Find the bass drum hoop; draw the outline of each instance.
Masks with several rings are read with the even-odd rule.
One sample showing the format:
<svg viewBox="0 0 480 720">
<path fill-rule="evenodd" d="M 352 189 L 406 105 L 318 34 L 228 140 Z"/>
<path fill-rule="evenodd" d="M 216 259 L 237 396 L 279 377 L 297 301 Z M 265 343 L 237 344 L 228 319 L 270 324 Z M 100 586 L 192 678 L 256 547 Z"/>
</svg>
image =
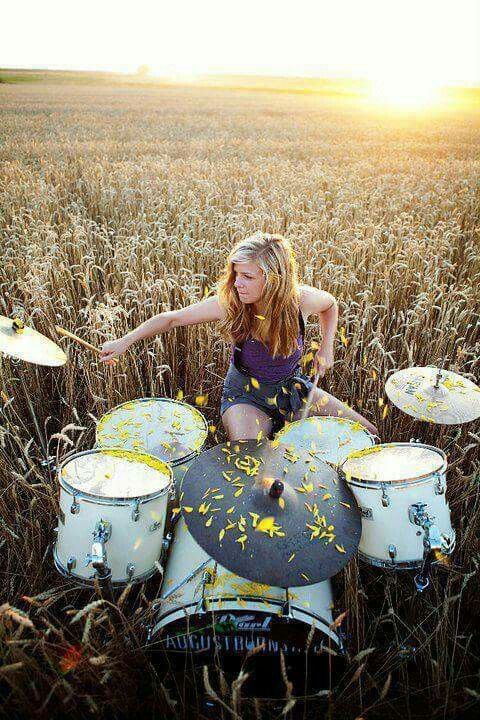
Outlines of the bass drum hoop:
<svg viewBox="0 0 480 720">
<path fill-rule="evenodd" d="M 153 635 L 161 622 L 173 615 L 179 614 L 173 621 L 174 622 L 183 618 L 187 624 L 195 617 L 203 617 L 217 613 L 226 612 L 232 613 L 236 611 L 245 613 L 248 609 L 231 608 L 209 609 L 203 612 L 197 612 L 190 615 L 185 612 L 188 608 L 198 607 L 199 602 L 195 601 L 182 606 L 171 609 L 159 617 L 153 626 L 151 632 L 151 638 L 148 644 L 153 644 L 156 642 L 161 642 L 162 639 L 155 640 Z M 299 608 L 291 604 L 291 610 L 301 613 L 314 620 L 318 621 L 321 625 L 315 625 L 314 630 L 322 633 L 326 639 L 330 639 L 341 653 L 345 652 L 344 646 L 340 635 L 331 630 L 329 622 L 321 616 L 306 609 Z M 216 598 L 206 598 L 207 603 L 216 602 L 234 602 L 241 600 L 247 602 L 267 602 L 273 606 L 282 607 L 285 603 L 282 601 L 266 599 L 265 597 L 248 595 L 250 596 L 224 596 Z M 255 610 L 256 613 L 267 616 L 273 614 L 267 610 Z M 162 625 L 157 632 L 167 629 L 169 623 Z M 294 621 L 304 624 L 308 627 L 300 618 L 292 617 Z M 327 632 L 322 632 L 322 626 L 326 628 Z"/>
<path fill-rule="evenodd" d="M 432 450 L 442 458 L 442 465 L 437 469 L 425 474 L 410 478 L 403 478 L 399 480 L 387 481 L 389 480 L 365 480 L 352 476 L 347 480 L 347 474 L 343 468 L 344 464 L 348 461 L 348 457 L 338 466 L 338 470 L 349 486 L 350 485 L 362 488 L 381 489 L 386 489 L 393 488 L 398 489 L 404 486 L 412 486 L 420 484 L 425 484 L 429 480 L 445 473 L 448 466 L 447 457 L 442 449 L 429 445 L 418 443 L 399 442 L 397 443 L 386 443 L 385 445 L 389 447 L 393 446 L 416 447 Z M 381 445 L 377 445 L 373 447 L 381 447 Z"/>
<path fill-rule="evenodd" d="M 91 454 L 98 454 L 110 450 L 117 450 L 125 453 L 125 448 L 119 447 L 94 447 L 94 448 L 74 454 L 65 459 L 60 465 L 57 470 L 59 485 L 70 495 L 95 504 L 110 505 L 110 506 L 127 505 L 137 501 L 141 504 L 160 497 L 169 492 L 170 488 L 173 484 L 173 475 L 168 463 L 148 453 L 137 453 L 134 451 L 126 451 L 135 454 L 149 455 L 154 460 L 163 464 L 169 472 L 169 481 L 165 487 L 161 489 L 145 495 L 123 497 L 121 496 L 100 496 L 77 489 L 65 480 L 62 476 L 62 470 L 71 461 L 75 458 Z"/>
</svg>

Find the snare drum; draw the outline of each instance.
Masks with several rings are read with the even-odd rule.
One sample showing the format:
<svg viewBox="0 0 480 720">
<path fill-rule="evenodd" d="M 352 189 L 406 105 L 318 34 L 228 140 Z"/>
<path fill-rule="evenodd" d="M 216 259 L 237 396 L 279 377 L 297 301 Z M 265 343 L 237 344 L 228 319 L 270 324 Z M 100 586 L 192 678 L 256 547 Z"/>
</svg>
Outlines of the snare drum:
<svg viewBox="0 0 480 720">
<path fill-rule="evenodd" d="M 108 577 L 117 585 L 145 580 L 155 572 L 162 549 L 168 498 L 173 486 L 172 472 L 169 466 L 155 457 L 122 449 L 93 449 L 70 456 L 59 466 L 60 502 L 58 534 L 54 549 L 54 561 L 57 569 L 64 575 L 90 585 L 95 576 Z"/>
<path fill-rule="evenodd" d="M 149 643 L 173 654 L 192 652 L 202 657 L 219 650 L 229 655 L 241 655 L 256 646 L 263 645 L 262 655 L 278 654 L 279 647 L 287 654 L 305 654 L 305 640 L 314 624 L 316 628 L 310 650 L 314 654 L 321 654 L 324 647 L 338 648 L 340 641 L 332 626 L 332 593 L 330 580 L 303 587 L 293 587 L 288 590 L 289 614 L 285 617 L 286 589 L 257 583 L 238 576 L 218 564 L 204 552 L 187 529 L 184 519 L 180 517 L 176 525 L 173 542 L 165 571 L 157 616 L 149 632 Z"/>
<path fill-rule="evenodd" d="M 422 565 L 425 550 L 424 541 L 428 542 L 430 547 L 448 555 L 453 551 L 455 543 L 455 533 L 452 527 L 449 509 L 445 494 L 447 461 L 443 450 L 419 443 L 404 443 L 398 442 L 378 445 L 350 455 L 339 468 L 339 473 L 350 485 L 362 513 L 362 534 L 359 547 L 359 558 L 372 565 L 398 569 L 410 569 Z"/>
<path fill-rule="evenodd" d="M 374 436 L 362 425 L 349 419 L 330 416 L 312 416 L 307 418 L 289 423 L 286 427 L 276 434 L 275 439 L 283 444 L 314 453 L 320 459 L 336 466 L 340 464 L 352 451 L 365 449 L 375 444 Z"/>
<path fill-rule="evenodd" d="M 174 482 L 178 488 L 189 466 L 201 451 L 208 434 L 208 428 L 205 418 L 198 410 L 185 403 L 165 398 L 148 398 L 135 400 L 121 404 L 100 418 L 96 431 L 96 447 L 121 447 L 138 452 L 145 452 L 156 457 L 172 466 Z"/>
</svg>

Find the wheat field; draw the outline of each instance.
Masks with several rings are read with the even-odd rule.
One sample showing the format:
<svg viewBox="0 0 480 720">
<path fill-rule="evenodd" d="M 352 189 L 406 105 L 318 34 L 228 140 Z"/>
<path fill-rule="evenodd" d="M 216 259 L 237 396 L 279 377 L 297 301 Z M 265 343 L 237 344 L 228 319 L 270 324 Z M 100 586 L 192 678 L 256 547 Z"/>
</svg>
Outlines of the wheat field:
<svg viewBox="0 0 480 720">
<path fill-rule="evenodd" d="M 26 323 L 57 341 L 70 357 L 64 368 L 45 368 L 0 356 L 0 573 L 0 688 L 2 717 L 61 717 L 73 711 L 80 717 L 207 717 L 227 717 L 432 718 L 475 717 L 480 699 L 478 616 L 480 494 L 479 423 L 439 427 L 416 421 L 390 406 L 382 388 L 394 369 L 442 363 L 478 383 L 480 376 L 480 336 L 478 306 L 480 280 L 480 112 L 472 106 L 418 114 L 380 112 L 359 101 L 311 94 L 239 90 L 56 83 L 0 84 L 0 315 L 24 307 Z M 56 323 L 98 346 L 120 336 L 158 312 L 187 305 L 212 292 L 230 245 L 255 230 L 284 233 L 296 248 L 301 280 L 336 295 L 340 314 L 334 366 L 322 386 L 378 425 L 383 442 L 417 439 L 446 450 L 449 462 L 447 494 L 458 542 L 450 564 L 434 569 L 431 587 L 421 596 L 414 589 L 411 574 L 383 572 L 353 561 L 335 579 L 335 613 L 346 637 L 347 665 L 330 689 L 314 694 L 290 683 L 288 667 L 279 660 L 282 694 L 276 699 L 251 697 L 245 691 L 250 659 L 233 679 L 216 666 L 178 676 L 150 659 L 142 628 L 161 587 L 156 579 L 107 599 L 99 588 L 82 591 L 55 573 L 51 555 L 59 490 L 54 472 L 41 464 L 46 455 L 60 460 L 68 451 L 92 448 L 97 418 L 123 401 L 147 396 L 176 397 L 180 389 L 191 404 L 196 394 L 209 394 L 204 416 L 217 428 L 207 443 L 224 442 L 218 403 L 230 353 L 212 324 L 179 329 L 133 346 L 113 371 L 80 346 L 55 336 Z M 306 341 L 319 340 L 319 326 L 310 316 Z"/>
</svg>

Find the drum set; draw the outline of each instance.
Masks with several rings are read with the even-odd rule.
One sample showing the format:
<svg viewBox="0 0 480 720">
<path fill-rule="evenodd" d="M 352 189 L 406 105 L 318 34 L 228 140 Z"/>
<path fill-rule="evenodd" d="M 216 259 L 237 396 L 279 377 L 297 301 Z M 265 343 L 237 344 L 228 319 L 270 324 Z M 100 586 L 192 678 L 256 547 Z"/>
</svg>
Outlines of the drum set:
<svg viewBox="0 0 480 720">
<path fill-rule="evenodd" d="M 200 410 L 184 402 L 167 398 L 139 398 L 118 405 L 98 420 L 94 448 L 68 454 L 56 470 L 59 489 L 58 527 L 52 553 L 56 569 L 64 576 L 84 587 L 99 582 L 113 588 L 144 582 L 156 574 L 161 580 L 160 595 L 155 602 L 147 641 L 150 647 L 181 657 L 188 651 L 201 657 L 218 652 L 240 656 L 253 649 L 267 655 L 304 653 L 306 640 L 311 654 L 342 652 L 342 639 L 333 617 L 332 579 L 356 553 L 368 565 L 395 571 L 415 569 L 415 586 L 421 593 L 429 584 L 430 565 L 453 553 L 456 541 L 447 500 L 447 457 L 441 449 L 418 442 L 380 442 L 359 423 L 341 417 L 315 416 L 289 423 L 272 438 L 230 441 L 205 449 L 209 428 Z M 468 422 L 480 417 L 480 388 L 462 375 L 434 367 L 414 367 L 394 373 L 384 387 L 392 403 L 413 417 L 429 422 L 448 424 Z M 15 318 L 0 317 L 0 351 L 23 360 L 50 366 L 64 365 L 68 358 L 58 345 Z M 63 334 L 85 344 L 82 340 L 64 330 Z"/>
</svg>

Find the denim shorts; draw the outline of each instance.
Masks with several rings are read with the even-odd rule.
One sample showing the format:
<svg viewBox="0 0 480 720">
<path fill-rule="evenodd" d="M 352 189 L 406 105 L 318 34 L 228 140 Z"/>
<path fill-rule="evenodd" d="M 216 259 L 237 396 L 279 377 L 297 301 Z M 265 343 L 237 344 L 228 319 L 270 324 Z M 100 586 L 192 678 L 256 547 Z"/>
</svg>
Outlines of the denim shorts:
<svg viewBox="0 0 480 720">
<path fill-rule="evenodd" d="M 268 382 L 258 381 L 259 388 L 253 386 L 250 374 L 246 371 L 241 371 L 231 362 L 224 381 L 221 399 L 220 412 L 221 416 L 230 407 L 237 404 L 246 404 L 257 407 L 268 415 L 273 420 L 272 431 L 276 432 L 283 427 L 285 420 L 292 421 L 296 412 L 303 406 L 302 398 L 306 398 L 313 384 L 307 375 L 301 372 L 299 365 L 291 375 L 276 382 Z"/>
</svg>

